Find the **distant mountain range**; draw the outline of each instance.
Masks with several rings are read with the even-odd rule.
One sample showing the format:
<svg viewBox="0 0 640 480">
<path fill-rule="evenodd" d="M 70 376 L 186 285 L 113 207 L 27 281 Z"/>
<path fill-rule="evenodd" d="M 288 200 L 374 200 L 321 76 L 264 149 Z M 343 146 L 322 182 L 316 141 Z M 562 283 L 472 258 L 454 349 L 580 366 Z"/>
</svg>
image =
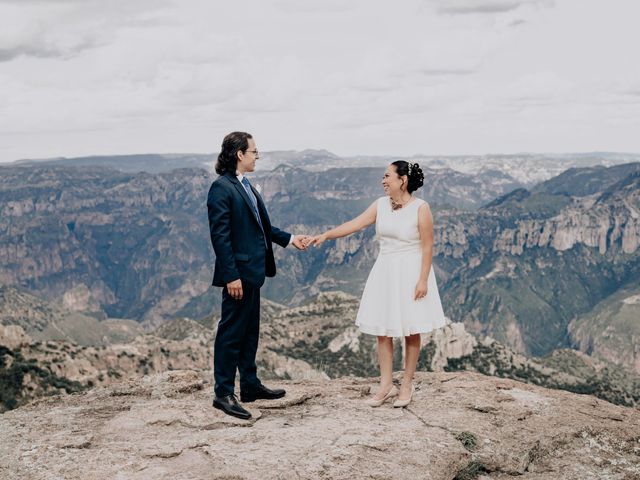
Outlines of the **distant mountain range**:
<svg viewBox="0 0 640 480">
<path fill-rule="evenodd" d="M 155 174 L 183 168 L 200 168 L 212 170 L 217 155 L 209 154 L 134 154 L 130 155 L 93 156 L 68 158 L 64 157 L 58 158 L 31 160 L 21 160 L 8 164 L 9 167 L 17 166 L 22 167 L 87 167 L 110 168 L 123 172 L 132 173 L 145 172 Z"/>
<path fill-rule="evenodd" d="M 425 170 L 427 182 L 419 194 L 430 202 L 435 218 L 436 249 L 434 263 L 447 315 L 481 338 L 487 335 L 525 355 L 543 356 L 559 348 L 574 347 L 638 372 L 638 334 L 636 288 L 640 274 L 640 162 L 605 167 L 601 165 L 570 169 L 531 188 L 500 171 L 466 174 L 446 168 Z M 162 173 L 131 173 L 98 166 L 74 167 L 38 164 L 0 167 L 0 284 L 13 286 L 93 319 L 120 318 L 137 320 L 150 330 L 175 317 L 208 318 L 216 314 L 219 291 L 210 287 L 213 257 L 208 235 L 205 200 L 212 176 L 207 170 L 188 168 Z M 381 194 L 379 187 L 381 168 L 332 168 L 321 172 L 281 166 L 269 172 L 257 172 L 251 180 L 261 187 L 275 224 L 296 233 L 319 232 L 356 215 Z M 262 290 L 266 298 L 295 307 L 327 290 L 340 290 L 358 296 L 377 253 L 372 228 L 358 234 L 303 253 L 277 249 L 279 274 Z"/>
<path fill-rule="evenodd" d="M 213 177 L 202 169 L 182 169 L 160 174 L 139 173 L 133 174 L 102 167 L 0 167 L 0 213 L 6 221 L 0 225 L 0 283 L 20 286 L 46 298 L 58 298 L 79 287 L 89 292 L 76 309 L 83 312 L 102 308 L 106 317 L 143 319 L 155 324 L 174 315 L 197 317 L 209 313 L 215 300 L 209 289 L 214 255 L 210 245 L 206 212 L 206 195 Z M 254 177 L 254 183 L 262 186 L 264 197 L 269 202 L 272 219 L 282 227 L 300 233 L 307 229 L 347 219 L 380 195 L 380 169 L 332 169 L 322 174 L 284 166 Z M 476 208 L 493 197 L 493 191 L 505 192 L 520 185 L 501 177 L 464 175 L 450 170 L 426 171 L 435 178 L 423 191 L 440 202 L 463 208 Z M 282 272 L 297 270 L 294 286 L 302 285 L 313 270 L 304 256 L 293 257 L 290 252 L 278 252 L 288 259 L 282 263 Z M 285 293 L 272 292 L 274 300 L 292 299 Z"/>
<path fill-rule="evenodd" d="M 557 348 L 577 346 L 587 352 L 590 339 L 601 338 L 605 326 L 602 321 L 588 324 L 599 328 L 582 330 L 580 341 L 575 335 L 581 318 L 607 299 L 623 306 L 627 316 L 635 304 L 625 296 L 611 297 L 615 292 L 624 291 L 639 283 L 640 274 L 640 162 L 607 168 L 573 169 L 530 190 L 520 188 L 501 196 L 475 211 L 469 211 L 433 205 L 436 243 L 434 263 L 447 315 L 455 321 L 464 321 L 468 329 L 479 336 L 489 335 L 520 352 L 530 355 L 545 355 Z M 286 303 L 300 301 L 323 290 L 341 290 L 358 295 L 377 254 L 372 229 L 331 243 L 302 256 L 282 255 L 281 267 L 284 273 L 267 284 L 265 295 Z M 627 322 L 616 327 L 610 323 L 607 328 L 628 334 L 624 354 L 613 346 L 613 342 L 595 341 L 600 346 L 597 355 L 637 370 L 638 353 L 628 354 L 633 345 L 638 345 L 640 322 Z M 308 226 L 308 230 L 321 231 L 343 220 L 340 214 L 327 215 L 328 205 L 316 203 L 323 215 L 337 220 Z M 287 206 L 272 201 L 272 209 L 276 211 Z"/>
<path fill-rule="evenodd" d="M 603 152 L 556 154 L 532 154 L 528 153 L 507 155 L 503 154 L 447 156 L 415 155 L 408 157 L 390 155 L 341 157 L 326 150 L 304 150 L 302 151 L 273 151 L 261 153 L 257 166 L 258 171 L 267 172 L 283 165 L 319 172 L 334 168 L 359 168 L 366 167 L 383 168 L 394 160 L 403 159 L 418 163 L 431 169 L 439 169 L 446 168 L 470 175 L 494 175 L 498 172 L 527 187 L 556 176 L 568 169 L 601 166 L 607 167 L 620 164 L 640 161 L 640 154 Z M 32 160 L 21 160 L 8 165 L 15 166 L 62 166 L 85 167 L 109 167 L 128 173 L 146 172 L 151 173 L 163 173 L 182 168 L 202 168 L 212 172 L 217 156 L 216 154 L 152 154 L 97 156 Z"/>
<path fill-rule="evenodd" d="M 449 215 L 438 228 L 466 233 L 438 246 L 439 252 L 456 251 L 465 262 L 452 271 L 444 286 L 444 301 L 452 318 L 463 319 L 470 330 L 478 334 L 488 334 L 522 352 L 534 355 L 543 355 L 557 348 L 575 345 L 576 339 L 571 332 L 576 332 L 582 318 L 604 301 L 628 302 L 626 297 L 610 297 L 617 292 L 630 289 L 631 296 L 640 276 L 640 165 L 636 163 L 595 170 L 588 175 L 582 170 L 573 170 L 537 186 L 531 192 L 518 190 L 492 202 L 474 214 Z M 637 358 L 625 356 L 610 343 L 612 350 L 603 357 L 613 358 L 630 367 L 637 365 Z M 599 331 L 583 332 L 582 349 L 588 351 L 584 338 L 597 338 L 605 333 L 601 322 Z M 634 326 L 628 325 L 623 329 L 630 335 L 640 334 L 640 321 Z M 624 328 L 609 324 L 610 329 Z"/>
</svg>

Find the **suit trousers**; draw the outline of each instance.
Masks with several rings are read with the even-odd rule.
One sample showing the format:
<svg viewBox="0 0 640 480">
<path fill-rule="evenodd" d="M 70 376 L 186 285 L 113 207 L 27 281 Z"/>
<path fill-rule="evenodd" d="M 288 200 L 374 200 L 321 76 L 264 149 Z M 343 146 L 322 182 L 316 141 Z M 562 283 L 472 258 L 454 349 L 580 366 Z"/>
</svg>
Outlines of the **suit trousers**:
<svg viewBox="0 0 640 480">
<path fill-rule="evenodd" d="M 259 336 L 260 310 L 260 289 L 243 285 L 243 298 L 238 300 L 233 299 L 229 294 L 226 287 L 223 288 L 222 297 L 221 319 L 218 324 L 214 345 L 214 390 L 217 397 L 227 396 L 234 393 L 236 370 L 240 373 L 240 389 L 244 391 L 260 385 L 257 375 L 256 358 Z"/>
</svg>

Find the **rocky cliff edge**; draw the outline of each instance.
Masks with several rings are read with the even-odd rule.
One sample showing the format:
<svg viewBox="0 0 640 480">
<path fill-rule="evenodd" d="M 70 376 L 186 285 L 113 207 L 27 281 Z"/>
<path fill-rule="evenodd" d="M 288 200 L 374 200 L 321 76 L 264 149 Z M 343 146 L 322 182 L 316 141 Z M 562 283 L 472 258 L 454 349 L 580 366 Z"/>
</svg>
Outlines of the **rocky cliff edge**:
<svg viewBox="0 0 640 480">
<path fill-rule="evenodd" d="M 406 409 L 393 409 L 388 403 L 377 409 L 368 408 L 362 401 L 375 385 L 375 379 L 347 378 L 323 381 L 279 381 L 289 391 L 284 399 L 246 404 L 254 414 L 251 421 L 236 420 L 212 408 L 209 372 L 171 371 L 78 394 L 44 398 L 0 416 L 0 478 L 15 479 L 348 479 L 360 478 L 481 479 L 505 479 L 517 476 L 523 479 L 640 479 L 640 411 L 618 406 L 590 397 L 467 372 L 416 374 L 414 402 Z"/>
</svg>

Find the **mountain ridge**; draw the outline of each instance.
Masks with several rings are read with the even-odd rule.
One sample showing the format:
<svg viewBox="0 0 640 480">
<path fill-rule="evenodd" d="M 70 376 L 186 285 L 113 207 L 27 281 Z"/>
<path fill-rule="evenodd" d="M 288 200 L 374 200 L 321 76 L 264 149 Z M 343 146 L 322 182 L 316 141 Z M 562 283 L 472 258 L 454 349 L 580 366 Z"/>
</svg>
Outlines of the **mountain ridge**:
<svg viewBox="0 0 640 480">
<path fill-rule="evenodd" d="M 2 400 L 6 408 L 14 408 L 42 395 L 83 390 L 171 370 L 188 369 L 202 370 L 211 375 L 212 349 L 216 319 L 212 319 L 207 326 L 189 319 L 179 318 L 165 323 L 154 331 L 123 340 L 114 336 L 110 344 L 82 345 L 63 339 L 34 340 L 18 325 L 0 325 L 0 364 L 0 389 L 6 397 Z M 260 348 L 257 358 L 259 377 L 266 380 L 286 379 L 313 380 L 359 376 L 376 376 L 378 372 L 375 337 L 361 333 L 353 323 L 358 309 L 358 298 L 341 292 L 326 292 L 304 305 L 290 308 L 263 301 Z M 570 350 L 558 352 L 544 358 L 529 358 L 489 337 L 475 337 L 466 331 L 463 323 L 452 323 L 421 338 L 423 346 L 418 363 L 418 371 L 472 371 L 525 382 L 546 387 L 590 394 L 621 405 L 640 407 L 640 376 L 629 373 L 611 363 Z M 400 370 L 404 362 L 397 340 L 393 368 Z"/>
<path fill-rule="evenodd" d="M 555 176 L 568 168 L 598 165 L 610 166 L 626 162 L 640 162 L 640 154 L 607 152 L 573 153 L 560 154 L 556 153 L 539 153 L 464 155 L 368 155 L 340 156 L 323 149 L 307 149 L 302 151 L 286 150 L 262 152 L 258 166 L 259 170 L 272 170 L 280 164 L 287 164 L 315 171 L 322 171 L 330 167 L 370 167 L 383 168 L 394 160 L 407 159 L 431 168 L 451 168 L 462 173 L 474 175 L 494 171 L 511 176 L 521 183 L 529 187 Z M 175 168 L 186 167 L 204 168 L 212 173 L 217 154 L 156 154 L 109 155 L 33 160 L 20 160 L 7 164 L 28 166 L 45 165 L 85 165 L 108 164 L 115 168 L 131 172 L 148 171 L 154 173 L 161 173 Z"/>
<path fill-rule="evenodd" d="M 168 319 L 177 317 L 204 318 L 217 312 L 220 291 L 210 288 L 213 257 L 208 237 L 204 197 L 212 178 L 205 170 L 183 169 L 167 174 L 131 174 L 61 167 L 34 168 L 0 169 L 0 212 L 7 221 L 0 226 L 0 283 L 20 287 L 45 298 L 59 298 L 81 290 L 90 292 L 91 301 L 108 317 L 138 319 L 149 332 Z M 611 185 L 601 183 L 608 193 L 577 196 L 520 193 L 488 207 L 466 210 L 463 205 L 487 203 L 500 184 L 484 178 L 443 171 L 427 170 L 433 181 L 420 194 L 431 203 L 435 229 L 434 267 L 448 316 L 479 336 L 489 335 L 527 355 L 540 355 L 575 344 L 567 329 L 572 319 L 581 316 L 640 274 L 638 255 L 640 198 L 640 186 L 633 175 Z M 287 169 L 255 175 L 255 184 L 261 186 L 275 225 L 295 233 L 317 233 L 353 217 L 379 196 L 377 169 L 336 169 L 321 173 Z M 358 296 L 377 253 L 373 228 L 303 253 L 277 249 L 278 275 L 266 283 L 262 291 L 267 298 L 294 306 L 327 290 L 340 290 Z M 614 177 L 628 165 L 589 175 Z M 459 207 L 447 206 L 455 198 Z"/>
</svg>

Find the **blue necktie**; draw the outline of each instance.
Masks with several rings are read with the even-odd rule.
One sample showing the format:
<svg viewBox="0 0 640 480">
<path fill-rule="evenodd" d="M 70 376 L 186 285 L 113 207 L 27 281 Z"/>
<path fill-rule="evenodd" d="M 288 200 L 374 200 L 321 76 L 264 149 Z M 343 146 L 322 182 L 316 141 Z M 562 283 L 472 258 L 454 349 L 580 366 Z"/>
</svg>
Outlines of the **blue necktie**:
<svg viewBox="0 0 640 480">
<path fill-rule="evenodd" d="M 251 188 L 249 180 L 245 176 L 241 181 L 250 199 L 254 209 L 254 212 L 258 221 L 264 236 L 265 242 L 265 247 L 267 247 L 266 235 L 264 235 L 264 230 L 257 206 L 257 200 Z"/>
<path fill-rule="evenodd" d="M 261 223 L 259 213 L 257 205 L 257 200 L 251 188 L 251 186 L 249 180 L 245 177 L 244 176 L 241 182 L 243 185 L 250 199 L 254 209 L 254 212 L 257 218 L 261 225 Z"/>
</svg>

